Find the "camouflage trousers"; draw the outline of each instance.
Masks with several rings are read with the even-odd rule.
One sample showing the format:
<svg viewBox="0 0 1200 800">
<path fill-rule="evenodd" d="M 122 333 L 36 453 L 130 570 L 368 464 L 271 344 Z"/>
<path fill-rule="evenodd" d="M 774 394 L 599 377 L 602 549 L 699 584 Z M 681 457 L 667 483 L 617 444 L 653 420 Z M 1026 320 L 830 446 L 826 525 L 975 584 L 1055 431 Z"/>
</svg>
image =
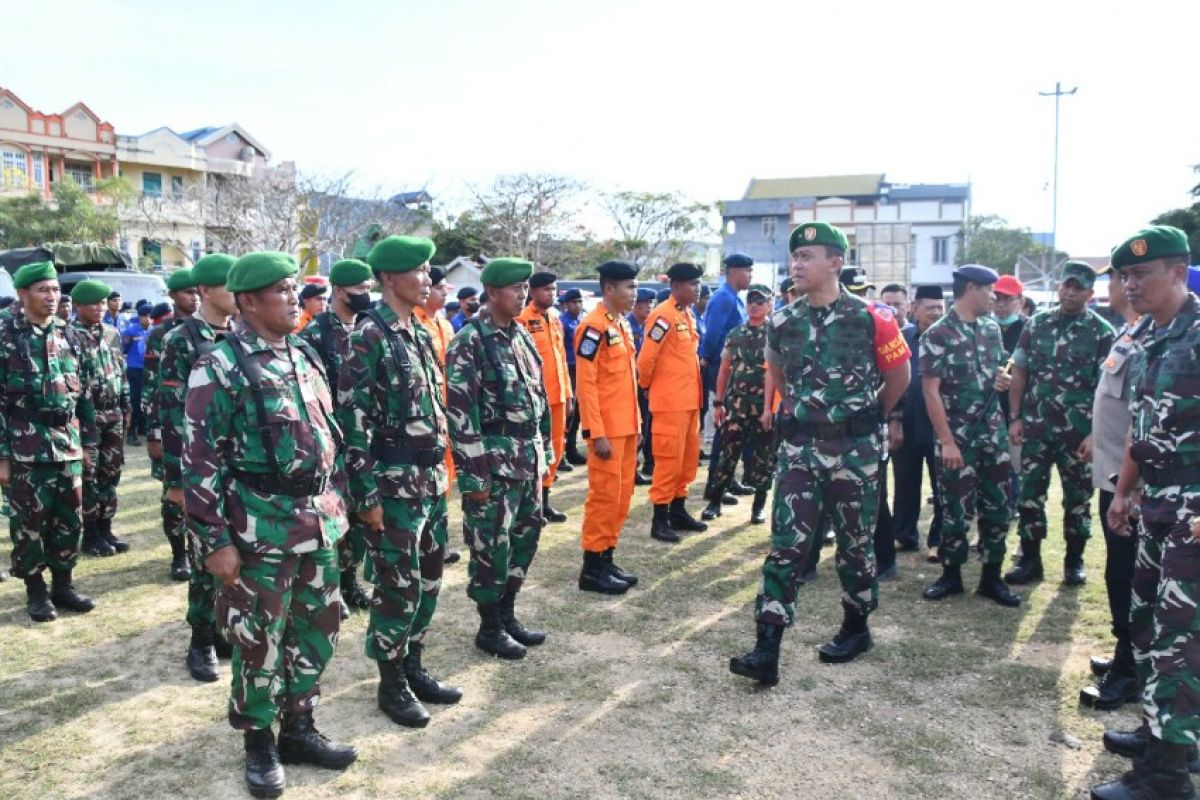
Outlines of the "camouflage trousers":
<svg viewBox="0 0 1200 800">
<path fill-rule="evenodd" d="M 978 512 L 984 564 L 1003 564 L 1009 523 L 1011 462 L 1006 440 L 1002 438 L 978 438 L 972 442 L 960 445 L 964 466 L 960 469 L 950 469 L 942 465 L 940 447 L 935 448 L 936 473 L 943 510 L 942 539 L 938 550 L 942 565 L 961 566 L 967 562 L 969 554 L 969 532 Z"/>
<path fill-rule="evenodd" d="M 203 559 L 198 554 L 203 551 L 193 534 L 187 534 L 185 525 L 185 534 L 187 538 L 187 554 L 191 571 L 188 584 L 188 602 L 186 616 L 187 623 L 192 627 L 215 624 L 214 607 L 217 594 L 217 586 L 215 578 L 206 568 Z"/>
<path fill-rule="evenodd" d="M 13 544 L 11 573 L 16 577 L 33 576 L 48 567 L 52 570 L 72 570 L 76 564 L 82 533 L 82 463 L 78 461 L 47 463 L 32 463 L 12 460 L 10 478 L 6 493 L 10 508 L 10 536 Z"/>
<path fill-rule="evenodd" d="M 337 542 L 337 549 L 339 560 L 339 569 L 343 571 L 350 570 L 356 570 L 364 561 L 366 550 L 366 543 L 365 538 L 367 527 L 352 513 L 348 529 L 344 536 Z"/>
<path fill-rule="evenodd" d="M 477 604 L 498 603 L 507 590 L 516 593 L 520 590 L 537 550 L 544 519 L 542 512 L 542 488 L 537 480 L 511 480 L 493 475 L 489 498 L 479 503 L 466 495 L 462 497 L 464 542 L 470 548 L 469 580 L 466 594 Z"/>
<path fill-rule="evenodd" d="M 761 405 L 738 403 L 739 399 L 729 399 L 727 417 L 719 432 L 720 447 L 717 458 L 715 472 L 712 478 L 713 496 L 718 498 L 727 491 L 734 478 L 736 467 L 749 443 L 752 455 L 743 470 L 746 485 L 757 490 L 768 489 L 771 483 L 774 451 L 774 438 L 770 431 L 763 431 L 759 420 L 762 410 Z"/>
<path fill-rule="evenodd" d="M 169 542 L 184 541 L 186 535 L 185 520 L 186 516 L 184 508 L 181 504 L 170 501 L 166 496 L 166 488 L 164 487 L 162 497 L 160 501 L 160 508 L 164 534 Z"/>
<path fill-rule="evenodd" d="M 319 701 L 320 679 L 335 650 L 340 621 L 341 601 L 336 551 L 330 548 L 304 554 L 268 555 L 239 551 L 243 563 L 238 580 L 217 592 L 216 611 L 221 633 L 233 646 L 232 681 L 228 715 L 232 727 L 243 730 L 268 728 L 281 712 L 298 713 L 314 709 Z"/>
<path fill-rule="evenodd" d="M 86 523 L 93 525 L 100 520 L 110 520 L 115 516 L 118 499 L 117 489 L 124 461 L 124 423 L 122 414 L 118 411 L 112 414 L 97 414 L 98 445 L 87 448 L 91 459 L 91 467 L 85 467 L 83 478 L 83 516 Z"/>
<path fill-rule="evenodd" d="M 1200 543 L 1194 539 L 1187 522 L 1143 523 L 1133 578 L 1130 633 L 1139 676 L 1143 681 L 1143 715 L 1154 737 L 1173 744 L 1195 744 L 1200 738 L 1200 577 Z"/>
<path fill-rule="evenodd" d="M 842 603 L 867 615 L 878 606 L 878 591 L 875 575 L 874 531 L 879 508 L 881 436 L 873 435 L 821 441 L 800 434 L 787 438 L 781 437 L 772 514 L 771 548 L 763 567 L 759 593 L 756 604 L 757 622 L 789 626 L 794 620 L 798 582 L 815 539 L 823 535 L 828 524 L 836 533 L 836 566 L 842 590 Z"/>
<path fill-rule="evenodd" d="M 1086 539 L 1091 537 L 1091 502 L 1093 491 L 1091 462 L 1078 459 L 1075 453 L 1083 438 L 1072 434 L 1053 437 L 1026 438 L 1022 447 L 1020 489 L 1020 498 L 1018 504 L 1020 539 L 1044 540 L 1047 534 L 1046 504 L 1052 466 L 1057 467 L 1062 485 L 1064 518 L 1063 531 L 1067 539 L 1074 537 Z"/>
<path fill-rule="evenodd" d="M 434 497 L 406 498 L 382 498 L 384 530 L 365 530 L 364 535 L 373 570 L 374 589 L 365 646 L 366 656 L 379 661 L 391 661 L 405 657 L 409 641 L 421 642 L 431 623 L 441 590 L 444 561 L 448 539 L 446 498 L 444 494 Z"/>
</svg>

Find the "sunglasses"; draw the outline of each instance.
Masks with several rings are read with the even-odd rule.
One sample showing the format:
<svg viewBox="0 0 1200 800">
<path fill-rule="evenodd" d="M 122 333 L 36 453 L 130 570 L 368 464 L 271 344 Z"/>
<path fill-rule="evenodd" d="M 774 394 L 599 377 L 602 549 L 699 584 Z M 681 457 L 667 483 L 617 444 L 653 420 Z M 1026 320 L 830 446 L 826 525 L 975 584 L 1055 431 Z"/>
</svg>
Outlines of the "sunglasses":
<svg viewBox="0 0 1200 800">
<path fill-rule="evenodd" d="M 760 296 L 756 295 L 748 299 L 749 304 L 764 304 L 768 302 L 767 298 L 763 298 Z"/>
</svg>

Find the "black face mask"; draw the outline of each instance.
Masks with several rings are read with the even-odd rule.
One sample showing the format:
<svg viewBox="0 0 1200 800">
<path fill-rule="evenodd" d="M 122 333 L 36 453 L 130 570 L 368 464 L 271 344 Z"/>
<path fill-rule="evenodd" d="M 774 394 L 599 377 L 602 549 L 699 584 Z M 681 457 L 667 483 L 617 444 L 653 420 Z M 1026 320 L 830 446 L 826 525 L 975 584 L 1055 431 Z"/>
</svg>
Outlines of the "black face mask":
<svg viewBox="0 0 1200 800">
<path fill-rule="evenodd" d="M 470 302 L 465 305 L 467 311 L 474 313 L 478 311 L 480 307 L 479 303 L 475 302 Z"/>
<path fill-rule="evenodd" d="M 356 313 L 361 313 L 367 310 L 371 307 L 372 303 L 369 293 L 365 292 L 361 293 L 347 293 L 347 304 L 352 311 Z"/>
</svg>

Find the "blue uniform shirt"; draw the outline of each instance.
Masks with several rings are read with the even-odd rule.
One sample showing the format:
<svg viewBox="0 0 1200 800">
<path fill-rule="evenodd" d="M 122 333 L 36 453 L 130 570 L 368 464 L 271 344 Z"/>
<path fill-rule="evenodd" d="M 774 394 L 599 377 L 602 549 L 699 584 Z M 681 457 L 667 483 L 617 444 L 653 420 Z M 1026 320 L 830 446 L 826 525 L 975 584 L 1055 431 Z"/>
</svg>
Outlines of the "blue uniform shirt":
<svg viewBox="0 0 1200 800">
<path fill-rule="evenodd" d="M 569 367 L 573 367 L 576 362 L 576 350 L 574 344 L 575 332 L 580 320 L 579 317 L 574 316 L 564 311 L 560 315 L 560 321 L 563 327 L 564 335 L 564 341 L 566 352 L 566 362 Z"/>
<path fill-rule="evenodd" d="M 632 331 L 635 347 L 635 352 L 640 354 L 644 336 L 644 326 L 636 319 L 635 315 L 631 312 L 626 317 Z"/>
<path fill-rule="evenodd" d="M 699 351 L 700 358 L 711 364 L 720 360 L 726 338 L 734 328 L 749 321 L 744 303 L 726 281 L 712 296 L 702 321 L 702 329 Z"/>
<path fill-rule="evenodd" d="M 126 357 L 126 367 L 130 369 L 144 369 L 144 358 L 146 342 L 150 329 L 143 329 L 139 319 L 134 319 L 121 332 L 123 341 L 128 340 L 123 347 Z"/>
<path fill-rule="evenodd" d="M 460 311 L 450 320 L 453 330 L 457 333 L 467 321 L 467 317 Z"/>
</svg>

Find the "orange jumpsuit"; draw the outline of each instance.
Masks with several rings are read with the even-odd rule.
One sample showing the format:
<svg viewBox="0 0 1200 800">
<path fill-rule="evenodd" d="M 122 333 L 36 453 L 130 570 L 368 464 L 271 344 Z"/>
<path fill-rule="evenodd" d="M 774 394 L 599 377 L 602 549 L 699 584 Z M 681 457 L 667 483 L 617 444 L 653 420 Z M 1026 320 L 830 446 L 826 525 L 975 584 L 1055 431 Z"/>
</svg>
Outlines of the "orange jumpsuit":
<svg viewBox="0 0 1200 800">
<path fill-rule="evenodd" d="M 642 424 L 637 401 L 636 354 L 632 332 L 624 316 L 610 313 L 602 303 L 579 322 L 574 339 L 576 354 L 576 392 L 582 435 L 588 442 L 588 492 L 584 507 L 582 541 L 584 550 L 598 554 L 616 546 L 620 532 L 627 518 L 633 493 L 637 461 L 638 433 Z M 606 460 L 598 457 L 591 441 L 605 437 L 611 445 L 612 455 Z"/>
<path fill-rule="evenodd" d="M 564 332 L 557 310 L 552 308 L 543 313 L 533 303 L 529 303 L 516 319 L 531 335 L 542 361 L 542 372 L 550 410 L 553 459 L 542 486 L 548 488 L 553 485 L 564 452 L 566 431 L 567 403 L 573 396 L 566 360 Z"/>
<path fill-rule="evenodd" d="M 414 307 L 414 315 L 431 336 L 440 365 L 445 375 L 447 347 L 454 335 L 453 326 L 441 315 L 436 314 L 430 315 L 423 307 Z M 450 442 L 447 438 L 446 447 L 446 462 L 449 474 L 449 485 L 454 486 L 456 473 L 453 461 Z M 443 380 L 444 400 L 446 395 L 446 384 Z"/>
<path fill-rule="evenodd" d="M 691 311 L 668 298 L 652 310 L 646 321 L 642 348 L 637 361 L 639 386 L 649 390 L 649 406 L 652 416 L 652 447 L 655 463 L 649 497 L 654 505 L 667 505 L 677 498 L 685 498 L 698 470 L 700 446 L 699 412 L 702 402 L 702 383 L 697 349 L 699 338 Z"/>
</svg>

